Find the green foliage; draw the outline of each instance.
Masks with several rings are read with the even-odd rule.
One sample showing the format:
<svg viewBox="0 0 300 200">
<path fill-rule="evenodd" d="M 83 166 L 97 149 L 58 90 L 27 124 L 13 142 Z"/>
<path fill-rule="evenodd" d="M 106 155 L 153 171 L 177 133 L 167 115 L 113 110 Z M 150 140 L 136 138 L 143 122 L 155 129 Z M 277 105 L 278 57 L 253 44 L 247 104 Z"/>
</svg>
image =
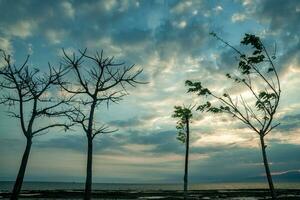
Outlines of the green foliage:
<svg viewBox="0 0 300 200">
<path fill-rule="evenodd" d="M 241 54 L 240 57 L 240 61 L 238 67 L 241 70 L 242 74 L 250 74 L 250 71 L 253 67 L 253 65 L 258 64 L 264 61 L 265 57 L 265 56 L 263 53 L 263 46 L 261 40 L 260 42 L 260 38 L 254 35 L 250 34 L 245 34 L 245 36 L 241 42 L 241 44 L 246 45 L 251 45 L 254 49 L 251 56 L 246 56 L 245 54 Z M 268 71 L 271 72 L 272 70 Z"/>
<path fill-rule="evenodd" d="M 242 60 L 240 60 L 238 67 L 242 72 L 242 74 L 250 74 L 251 67 L 246 61 Z"/>
<path fill-rule="evenodd" d="M 174 118 L 179 118 L 179 121 L 177 123 L 176 128 L 178 131 L 177 139 L 183 143 L 185 143 L 186 140 L 185 127 L 188 122 L 188 120 L 192 117 L 192 113 L 190 108 L 188 108 L 180 106 L 175 106 L 174 114 L 171 116 Z"/>
<path fill-rule="evenodd" d="M 184 121 L 191 118 L 192 117 L 192 113 L 190 108 L 188 108 L 180 106 L 175 106 L 174 109 L 175 107 L 174 114 L 171 116 L 174 118 L 178 118 L 183 121 Z"/>
<path fill-rule="evenodd" d="M 241 44 L 247 46 L 248 52 L 244 53 L 219 37 L 216 33 L 212 32 L 211 35 L 232 49 L 236 53 L 239 55 L 238 68 L 239 73 L 227 73 L 226 77 L 238 84 L 240 83 L 244 86 L 249 89 L 256 101 L 254 106 L 249 105 L 241 95 L 239 99 L 237 95 L 234 101 L 227 92 L 220 96 L 203 87 L 201 82 L 187 80 L 185 84 L 188 88 L 187 92 L 192 92 L 200 96 L 210 97 L 216 100 L 218 100 L 221 105 L 215 106 L 209 101 L 198 106 L 196 110 L 203 112 L 209 112 L 217 114 L 222 113 L 227 113 L 237 118 L 259 134 L 263 131 L 266 134 L 274 128 L 271 124 L 274 115 L 278 106 L 281 91 L 280 86 L 279 78 L 270 56 L 260 39 L 260 38 L 252 34 L 245 34 L 244 38 L 241 40 Z M 256 86 L 261 87 L 260 82 L 256 81 L 261 81 L 265 83 L 264 89 L 260 92 L 257 93 Z M 269 65 L 266 69 L 262 65 Z M 272 78 L 277 78 L 275 83 Z M 275 73 L 271 75 L 267 73 Z M 276 51 L 276 45 L 275 47 L 275 53 Z M 257 125 L 262 127 L 256 127 Z"/>
<path fill-rule="evenodd" d="M 188 92 L 192 92 L 197 93 L 198 96 L 209 95 L 211 94 L 210 90 L 206 88 L 202 87 L 201 82 L 193 82 L 189 80 L 186 80 L 185 85 L 189 87 Z"/>
<path fill-rule="evenodd" d="M 210 108 L 211 107 L 211 103 L 207 101 L 206 103 L 198 106 L 196 110 L 198 110 L 202 112 Z"/>
<path fill-rule="evenodd" d="M 262 44 L 259 37 L 256 36 L 251 34 L 245 34 L 245 35 L 242 41 L 241 40 L 241 44 L 248 45 L 250 44 L 251 45 L 258 51 L 258 54 L 259 52 L 260 54 L 263 49 Z"/>
<path fill-rule="evenodd" d="M 176 127 L 177 131 L 178 129 L 178 134 L 176 139 L 183 143 L 185 143 L 186 139 L 186 137 L 184 125 L 181 121 L 178 121 Z"/>
<path fill-rule="evenodd" d="M 263 61 L 265 57 L 263 54 L 260 54 L 260 55 L 248 57 L 248 63 L 251 64 L 253 63 L 254 64 L 260 63 L 263 62 Z"/>
<path fill-rule="evenodd" d="M 256 108 L 257 106 L 258 110 L 262 110 L 271 105 L 272 104 L 272 100 L 273 100 L 277 99 L 277 95 L 274 93 L 268 93 L 264 91 L 260 92 L 258 96 L 258 100 L 256 102 Z"/>
<path fill-rule="evenodd" d="M 230 108 L 228 106 L 212 107 L 211 103 L 209 101 L 204 104 L 198 106 L 196 110 L 199 111 L 204 112 L 204 111 L 213 113 L 217 114 L 218 113 L 226 112 L 230 111 Z M 224 96 L 225 96 L 229 95 L 225 93 Z"/>
<path fill-rule="evenodd" d="M 216 107 L 212 107 L 208 109 L 207 108 L 207 112 L 216 113 L 222 113 L 223 112 L 222 109 Z"/>
</svg>

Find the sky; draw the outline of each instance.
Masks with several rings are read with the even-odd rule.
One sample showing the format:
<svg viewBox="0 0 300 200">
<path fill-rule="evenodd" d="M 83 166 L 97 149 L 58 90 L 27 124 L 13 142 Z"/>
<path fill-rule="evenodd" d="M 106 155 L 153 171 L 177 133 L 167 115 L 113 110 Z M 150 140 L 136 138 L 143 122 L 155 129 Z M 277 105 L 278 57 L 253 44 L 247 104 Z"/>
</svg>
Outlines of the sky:
<svg viewBox="0 0 300 200">
<path fill-rule="evenodd" d="M 97 122 L 107 124 L 120 130 L 114 133 L 97 137 L 94 141 L 93 182 L 125 183 L 183 183 L 184 145 L 176 140 L 176 120 L 171 117 L 175 105 L 199 104 L 202 100 L 196 96 L 186 93 L 185 79 L 199 80 L 217 92 L 228 90 L 232 92 L 244 92 L 243 88 L 235 86 L 223 76 L 233 71 L 237 66 L 234 52 L 209 35 L 212 30 L 238 48 L 242 47 L 239 42 L 246 32 L 259 35 L 269 51 L 273 52 L 276 43 L 276 65 L 282 85 L 282 97 L 275 120 L 282 124 L 266 137 L 270 166 L 275 177 L 292 173 L 299 176 L 300 170 L 300 95 L 299 90 L 300 78 L 300 2 L 296 0 L 263 0 L 193 1 L 163 0 L 144 1 L 136 0 L 79 1 L 71 0 L 37 1 L 31 0 L 18 1 L 0 0 L 0 48 L 10 53 L 17 64 L 22 62 L 28 53 L 31 57 L 29 65 L 44 69 L 49 61 L 55 66 L 59 66 L 62 58 L 62 47 L 68 52 L 75 52 L 79 49 L 87 48 L 90 53 L 103 49 L 106 56 L 113 56 L 129 65 L 134 63 L 137 69 L 143 69 L 143 75 L 139 78 L 150 83 L 128 89 L 130 95 L 118 104 L 113 104 L 108 108 L 99 106 L 96 113 Z M 191 143 L 189 176 L 191 182 L 249 181 L 264 177 L 264 169 L 257 135 L 242 124 L 226 115 L 215 115 L 208 113 L 194 112 L 191 128 Z M 46 134 L 33 139 L 33 144 L 24 181 L 70 181 L 85 182 L 86 139 L 82 130 L 78 127 L 71 131 L 53 130 Z M 8 107 L 0 105 L 0 181 L 15 179 L 26 142 L 18 121 L 7 116 Z"/>
</svg>

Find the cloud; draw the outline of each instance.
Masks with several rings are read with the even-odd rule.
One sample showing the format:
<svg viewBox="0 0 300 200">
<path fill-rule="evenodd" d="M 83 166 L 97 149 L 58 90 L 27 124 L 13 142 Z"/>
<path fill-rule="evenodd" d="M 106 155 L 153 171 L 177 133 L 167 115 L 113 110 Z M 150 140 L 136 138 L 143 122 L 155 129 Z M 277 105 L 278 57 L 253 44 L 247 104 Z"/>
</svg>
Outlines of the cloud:
<svg viewBox="0 0 300 200">
<path fill-rule="evenodd" d="M 205 147 L 214 146 L 216 145 L 219 146 L 239 146 L 245 148 L 258 148 L 258 136 L 256 139 L 254 133 L 249 133 L 248 129 L 244 130 L 243 129 L 244 133 L 243 134 L 240 128 L 239 131 L 232 132 L 226 131 L 228 130 L 221 131 L 217 133 L 211 134 L 202 134 L 200 135 L 202 136 L 191 145 L 196 147 L 199 146 Z"/>
<path fill-rule="evenodd" d="M 233 23 L 240 22 L 241 22 L 245 21 L 247 17 L 246 16 L 245 14 L 240 13 L 236 13 L 232 15 L 231 20 Z"/>
<path fill-rule="evenodd" d="M 280 127 L 279 125 L 277 129 L 281 131 L 292 131 L 297 129 L 300 128 L 300 114 L 290 115 L 287 114 L 282 117 L 282 118 L 277 121 L 280 121 L 281 122 Z"/>
<path fill-rule="evenodd" d="M 252 4 L 253 4 L 254 1 L 252 0 L 241 0 L 243 6 L 248 6 Z"/>
<path fill-rule="evenodd" d="M 297 66 L 299 66 L 300 60 L 299 56 L 300 48 L 300 41 L 298 35 L 300 30 L 299 26 L 295 26 L 298 22 L 299 16 L 299 12 L 297 12 L 297 8 L 300 7 L 299 1 L 295 0 L 291 0 L 283 3 L 279 0 L 272 1 L 272 2 L 264 0 L 260 4 L 256 4 L 256 9 L 252 12 L 252 16 L 263 25 L 266 27 L 266 37 L 270 38 L 278 44 L 277 53 L 279 61 L 278 62 L 280 66 L 287 65 L 292 62 L 297 63 Z M 277 14 L 280 13 L 280 15 Z"/>
<path fill-rule="evenodd" d="M 180 2 L 174 6 L 171 10 L 171 12 L 173 12 L 177 14 L 179 14 L 190 8 L 192 5 L 193 7 L 193 2 L 191 1 L 186 1 L 184 2 Z"/>
<path fill-rule="evenodd" d="M 54 44 L 58 44 L 62 42 L 61 41 L 65 38 L 66 38 L 68 33 L 64 30 L 57 30 L 49 29 L 45 31 L 45 35 L 47 39 L 48 39 L 50 43 Z"/>
<path fill-rule="evenodd" d="M 266 0 L 265 0 L 260 3 L 262 4 L 257 5 L 257 11 L 256 13 L 258 18 L 261 18 L 261 21 L 266 21 L 270 24 L 270 29 L 274 31 L 279 30 L 283 32 L 288 31 L 296 35 L 296 31 L 299 30 L 299 27 L 293 25 L 298 21 L 299 13 L 298 11 L 297 13 L 297 8 L 299 8 L 300 4 L 298 0 L 293 0 L 287 1 L 283 3 L 279 0 L 276 0 L 271 2 Z M 280 15 L 277 14 L 280 13 Z"/>
<path fill-rule="evenodd" d="M 23 39 L 33 35 L 34 30 L 37 26 L 37 21 L 29 20 L 22 20 L 18 21 L 14 24 L 8 26 L 6 30 L 3 31 L 9 36 L 14 36 L 19 37 Z"/>
<path fill-rule="evenodd" d="M 217 5 L 214 9 L 218 14 L 220 12 L 223 11 L 223 7 L 221 5 Z"/>
<path fill-rule="evenodd" d="M 73 3 L 71 3 L 67 1 L 63 1 L 62 3 L 61 1 L 62 10 L 63 8 L 63 14 L 64 12 L 66 16 L 70 18 L 74 18 L 76 12 L 72 4 Z"/>
<path fill-rule="evenodd" d="M 13 49 L 11 42 L 8 38 L 0 37 L 0 49 L 1 49 L 7 52 L 8 53 L 12 53 Z"/>
<path fill-rule="evenodd" d="M 183 20 L 184 21 L 177 22 L 179 23 L 174 22 L 173 25 L 181 29 L 185 28 L 187 26 L 187 22 Z"/>
<path fill-rule="evenodd" d="M 113 0 L 112 1 L 108 1 L 104 2 L 104 8 L 108 11 L 112 10 L 116 5 L 117 3 L 117 1 Z"/>
<path fill-rule="evenodd" d="M 111 121 L 108 123 L 112 126 L 114 126 L 120 128 L 130 128 L 139 127 L 143 127 L 153 120 L 155 119 L 155 115 L 152 115 L 148 116 L 140 116 L 142 117 L 135 116 L 135 117 L 124 120 L 117 120 Z"/>
</svg>

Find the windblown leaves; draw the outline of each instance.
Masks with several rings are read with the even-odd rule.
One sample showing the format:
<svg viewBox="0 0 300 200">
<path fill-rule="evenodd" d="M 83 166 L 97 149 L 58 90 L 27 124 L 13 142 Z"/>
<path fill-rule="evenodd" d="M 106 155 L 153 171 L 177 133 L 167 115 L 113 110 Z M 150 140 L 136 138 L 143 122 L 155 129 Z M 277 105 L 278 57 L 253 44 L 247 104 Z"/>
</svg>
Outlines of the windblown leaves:
<svg viewBox="0 0 300 200">
<path fill-rule="evenodd" d="M 250 74 L 251 70 L 253 67 L 253 65 L 258 64 L 264 61 L 265 57 L 264 53 L 263 52 L 263 46 L 260 40 L 260 38 L 254 35 L 250 34 L 245 34 L 245 36 L 241 42 L 241 44 L 246 45 L 246 46 L 251 45 L 253 49 L 252 55 L 250 56 L 246 56 L 245 54 L 241 54 L 240 57 L 240 61 L 238 67 L 241 70 L 242 74 Z"/>
<path fill-rule="evenodd" d="M 246 32 L 245 36 L 241 42 L 241 44 L 248 45 L 250 44 L 251 45 L 258 51 L 261 51 L 259 52 L 260 54 L 263 48 L 261 43 L 260 38 L 252 34 L 247 34 Z"/>
<path fill-rule="evenodd" d="M 210 95 L 211 93 L 209 89 L 207 88 L 202 87 L 201 82 L 193 82 L 189 80 L 186 80 L 185 85 L 189 87 L 188 90 L 188 92 L 193 92 L 198 94 L 196 95 Z"/>
<path fill-rule="evenodd" d="M 175 108 L 174 113 L 172 116 L 174 118 L 179 118 L 179 120 L 177 122 L 176 128 L 178 131 L 177 139 L 183 143 L 185 143 L 186 139 L 186 132 L 185 134 L 186 129 L 185 129 L 189 119 L 192 117 L 192 112 L 190 108 L 180 106 L 176 106 L 175 105 L 174 110 Z"/>
<path fill-rule="evenodd" d="M 231 49 L 239 56 L 237 69 L 239 73 L 235 71 L 226 74 L 227 78 L 232 80 L 235 84 L 240 84 L 248 89 L 250 94 L 255 100 L 250 102 L 248 98 L 244 98 L 242 94 L 230 96 L 230 94 L 226 93 L 219 95 L 204 87 L 200 81 L 192 81 L 188 80 L 184 83 L 188 88 L 187 92 L 196 94 L 199 96 L 204 96 L 207 98 L 218 100 L 219 105 L 212 105 L 212 102 L 208 101 L 206 103 L 198 105 L 197 110 L 202 112 L 221 113 L 226 113 L 238 119 L 263 137 L 278 125 L 272 125 L 272 121 L 275 113 L 278 106 L 281 92 L 279 77 L 272 59 L 276 59 L 274 56 L 270 57 L 268 52 L 260 38 L 252 34 L 245 34 L 244 38 L 240 41 L 242 45 L 249 47 L 245 53 L 240 50 L 236 47 L 225 41 L 215 33 L 211 33 L 211 35 Z M 253 101 L 255 105 L 252 104 Z"/>
<path fill-rule="evenodd" d="M 256 104 L 255 104 L 258 109 L 258 110 L 262 110 L 267 108 L 268 107 L 272 106 L 272 101 L 276 99 L 277 99 L 277 95 L 274 93 L 268 93 L 264 91 L 263 91 L 259 93 L 258 98 L 259 98 L 256 102 Z"/>
<path fill-rule="evenodd" d="M 182 121 L 178 121 L 176 127 L 177 131 L 178 129 L 178 134 L 176 138 L 178 140 L 183 143 L 187 142 L 186 141 L 186 137 L 184 124 L 182 123 L 180 122 Z"/>
</svg>

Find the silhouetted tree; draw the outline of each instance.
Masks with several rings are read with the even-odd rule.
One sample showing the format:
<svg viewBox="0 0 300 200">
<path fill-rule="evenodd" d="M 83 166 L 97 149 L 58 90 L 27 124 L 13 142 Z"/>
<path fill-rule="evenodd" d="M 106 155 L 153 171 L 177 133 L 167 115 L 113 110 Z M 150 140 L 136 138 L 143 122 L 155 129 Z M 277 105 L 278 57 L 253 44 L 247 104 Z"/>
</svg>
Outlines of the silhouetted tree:
<svg viewBox="0 0 300 200">
<path fill-rule="evenodd" d="M 69 55 L 63 50 L 64 57 L 63 58 L 65 67 L 71 69 L 75 78 L 73 81 L 67 81 L 68 86 L 67 87 L 62 84 L 62 88 L 67 92 L 71 94 L 76 94 L 78 97 L 77 106 L 76 110 L 69 116 L 72 121 L 81 125 L 86 135 L 88 144 L 85 191 L 85 199 L 91 199 L 92 173 L 93 139 L 98 135 L 113 132 L 117 130 L 110 130 L 108 126 L 104 125 L 99 125 L 97 126 L 95 118 L 95 111 L 98 105 L 105 102 L 108 105 L 111 101 L 116 103 L 121 100 L 123 96 L 127 94 L 126 85 L 129 85 L 135 87 L 136 84 L 143 83 L 136 80 L 139 74 L 141 74 L 142 70 L 132 71 L 134 65 L 128 67 L 123 63 L 117 63 L 113 62 L 114 57 L 103 57 L 103 51 L 100 53 L 96 52 L 95 56 L 88 55 L 86 51 L 79 51 L 79 56 L 74 55 L 76 54 Z M 83 61 L 86 64 L 83 66 Z M 84 107 L 84 112 L 82 107 Z"/>
<path fill-rule="evenodd" d="M 40 73 L 38 68 L 32 68 L 27 65 L 29 59 L 28 55 L 22 65 L 17 66 L 11 61 L 11 56 L 6 54 L 3 50 L 0 50 L 4 65 L 0 69 L 0 88 L 2 89 L 0 103 L 17 108 L 8 110 L 9 116 L 16 118 L 20 121 L 22 133 L 26 138 L 27 142 L 18 173 L 11 196 L 11 199 L 18 199 L 19 194 L 21 189 L 31 147 L 33 137 L 47 133 L 51 129 L 55 127 L 62 127 L 67 129 L 72 125 L 62 122 L 53 122 L 42 125 L 41 120 L 46 118 L 61 117 L 71 110 L 61 107 L 69 102 L 72 98 L 55 98 L 52 94 L 55 86 L 58 86 L 59 80 L 64 73 L 61 69 L 55 70 L 49 63 L 49 73 Z"/>
<path fill-rule="evenodd" d="M 226 92 L 221 96 L 219 96 L 207 88 L 202 86 L 201 82 L 193 82 L 187 79 L 186 84 L 189 87 L 188 92 L 193 92 L 200 96 L 211 97 L 219 101 L 222 105 L 216 106 L 212 106 L 212 103 L 208 101 L 204 104 L 199 106 L 197 110 L 215 113 L 227 113 L 239 120 L 257 133 L 260 139 L 263 160 L 271 195 L 274 200 L 276 196 L 268 162 L 266 152 L 266 145 L 264 140 L 265 136 L 271 132 L 279 123 L 274 125 L 273 120 L 280 100 L 281 90 L 279 78 L 273 60 L 275 59 L 275 55 L 270 55 L 260 38 L 254 35 L 248 34 L 242 39 L 241 44 L 250 47 L 247 54 L 242 52 L 222 39 L 214 33 L 211 33 L 214 37 L 235 51 L 239 56 L 238 73 L 232 74 L 226 74 L 226 77 L 232 80 L 237 84 L 241 84 L 247 88 L 253 99 L 246 99 L 241 95 L 232 98 L 230 94 Z"/>
<path fill-rule="evenodd" d="M 189 128 L 190 120 L 192 117 L 192 108 L 190 107 L 175 106 L 174 114 L 171 116 L 178 119 L 176 127 L 178 131 L 178 135 L 177 138 L 180 142 L 184 143 L 186 148 L 185 155 L 185 159 L 184 178 L 184 199 L 187 199 L 188 195 L 188 171 L 189 151 L 189 146 L 190 130 Z"/>
</svg>

